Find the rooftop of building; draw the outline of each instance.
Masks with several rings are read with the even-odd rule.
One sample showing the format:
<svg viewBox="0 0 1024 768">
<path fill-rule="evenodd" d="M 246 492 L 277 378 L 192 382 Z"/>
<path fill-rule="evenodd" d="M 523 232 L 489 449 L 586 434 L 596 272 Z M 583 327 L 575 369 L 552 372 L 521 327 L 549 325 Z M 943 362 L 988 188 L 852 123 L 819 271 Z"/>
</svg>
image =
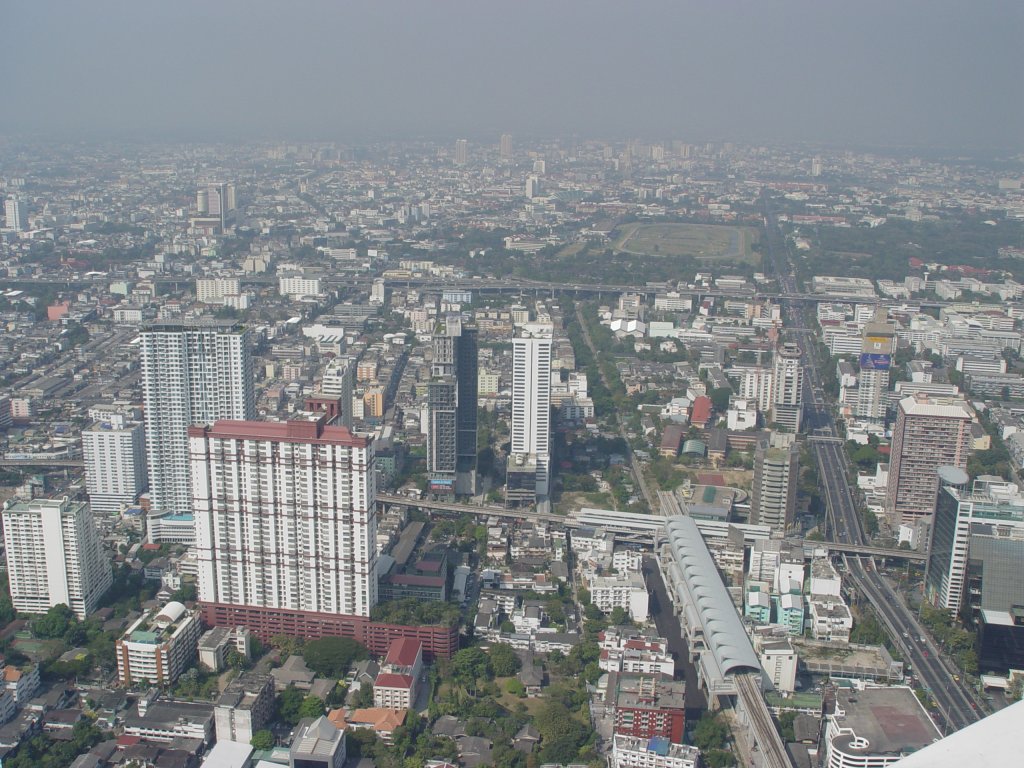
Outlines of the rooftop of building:
<svg viewBox="0 0 1024 768">
<path fill-rule="evenodd" d="M 248 671 L 242 673 L 228 684 L 216 702 L 216 706 L 244 710 L 251 709 L 265 688 L 273 685 L 272 676 L 254 671 Z"/>
<path fill-rule="evenodd" d="M 894 763 L 894 768 L 961 768 L 966 765 L 989 766 L 1009 766 L 1019 760 L 1020 745 L 1010 734 L 1018 731 L 1024 719 L 1024 702 L 1018 702 L 960 730 Z"/>
<path fill-rule="evenodd" d="M 681 709 L 685 709 L 685 682 L 659 679 L 649 675 L 636 676 L 612 672 L 609 676 L 609 687 L 612 692 L 612 698 L 617 708 Z"/>
<path fill-rule="evenodd" d="M 128 628 L 123 639 L 133 643 L 150 644 L 157 645 L 169 639 L 190 619 L 195 617 L 195 612 L 190 612 L 182 603 L 175 601 L 170 601 L 158 611 L 154 610 L 144 614 Z"/>
<path fill-rule="evenodd" d="M 325 716 L 321 716 L 317 719 L 300 724 L 291 747 L 292 755 L 319 756 L 332 756 L 339 748 L 339 743 L 344 741 L 344 733 L 338 728 Z"/>
<path fill-rule="evenodd" d="M 847 754 L 862 755 L 896 755 L 918 751 L 941 737 L 939 732 L 910 687 L 901 686 L 888 688 L 868 688 L 862 691 L 841 689 L 836 692 L 836 725 L 853 732 L 840 734 L 833 739 L 832 746 Z"/>
<path fill-rule="evenodd" d="M 948 418 L 969 420 L 973 418 L 974 413 L 967 401 L 961 398 L 933 396 L 920 393 L 916 395 L 906 397 L 900 400 L 900 410 L 908 416 Z"/>
<path fill-rule="evenodd" d="M 66 496 L 58 499 L 44 499 L 40 498 L 16 502 L 5 509 L 4 513 L 20 514 L 37 512 L 41 513 L 48 510 L 57 510 L 62 514 L 73 514 L 85 506 L 85 502 L 73 501 Z"/>
<path fill-rule="evenodd" d="M 384 661 L 385 664 L 394 666 L 409 667 L 413 666 L 422 653 L 422 642 L 413 638 L 399 638 L 392 641 Z"/>
<path fill-rule="evenodd" d="M 151 701 L 145 711 L 145 715 L 140 715 L 137 707 L 130 709 L 125 715 L 125 722 L 127 726 L 138 725 L 144 725 L 148 727 L 163 727 L 169 730 L 175 727 L 182 722 L 201 722 L 213 717 L 214 704 L 202 702 L 167 701 L 168 700 Z"/>
<path fill-rule="evenodd" d="M 319 414 L 314 420 L 293 420 L 281 422 L 234 420 L 218 420 L 211 425 L 189 427 L 189 437 L 207 437 L 215 439 L 269 440 L 274 441 L 340 445 L 359 448 L 366 448 L 370 442 L 370 438 L 354 435 L 347 427 L 327 424 L 325 414 Z"/>
<path fill-rule="evenodd" d="M 637 751 L 650 753 L 663 757 L 681 758 L 697 761 L 700 753 L 696 747 L 688 745 L 672 743 L 668 738 L 660 737 L 644 738 L 619 734 L 613 734 L 614 749 L 619 750 Z"/>
<path fill-rule="evenodd" d="M 374 682 L 374 688 L 392 688 L 410 690 L 413 686 L 415 681 L 411 675 L 382 672 L 378 674 Z"/>
</svg>

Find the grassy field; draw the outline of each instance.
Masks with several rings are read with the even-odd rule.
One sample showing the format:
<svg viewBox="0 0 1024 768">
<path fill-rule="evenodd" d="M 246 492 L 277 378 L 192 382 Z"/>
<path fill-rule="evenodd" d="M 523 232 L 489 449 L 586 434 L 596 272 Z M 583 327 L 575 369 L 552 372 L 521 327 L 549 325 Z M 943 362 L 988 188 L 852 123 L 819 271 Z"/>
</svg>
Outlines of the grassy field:
<svg viewBox="0 0 1024 768">
<path fill-rule="evenodd" d="M 682 223 L 678 224 L 627 224 L 617 229 L 613 249 L 633 254 L 650 256 L 680 257 L 685 256 L 708 262 L 743 262 L 753 265 L 760 265 L 760 256 L 752 250 L 757 238 L 757 230 L 749 227 Z"/>
</svg>

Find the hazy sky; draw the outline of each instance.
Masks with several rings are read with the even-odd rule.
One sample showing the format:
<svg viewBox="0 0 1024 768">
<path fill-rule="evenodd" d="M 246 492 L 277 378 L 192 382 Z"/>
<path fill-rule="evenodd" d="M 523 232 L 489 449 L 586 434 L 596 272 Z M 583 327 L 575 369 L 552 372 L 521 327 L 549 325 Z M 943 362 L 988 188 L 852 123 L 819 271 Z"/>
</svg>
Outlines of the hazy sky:
<svg viewBox="0 0 1024 768">
<path fill-rule="evenodd" d="M 0 132 L 140 138 L 309 138 L 362 141 L 373 136 L 496 139 L 496 135 L 667 138 L 690 140 L 807 141 L 838 145 L 926 145 L 956 149 L 1024 147 L 1024 4 L 1018 0 L 835 0 L 684 1 L 528 0 L 423 0 L 363 2 L 328 0 L 10 0 L 0 10 L 0 63 L 4 82 Z"/>
</svg>

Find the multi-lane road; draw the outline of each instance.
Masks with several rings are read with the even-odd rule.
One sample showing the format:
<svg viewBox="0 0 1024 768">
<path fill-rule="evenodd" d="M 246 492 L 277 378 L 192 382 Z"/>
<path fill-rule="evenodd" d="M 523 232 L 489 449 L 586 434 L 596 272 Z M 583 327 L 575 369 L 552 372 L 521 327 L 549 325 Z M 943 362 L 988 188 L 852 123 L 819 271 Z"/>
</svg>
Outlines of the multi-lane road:
<svg viewBox="0 0 1024 768">
<path fill-rule="evenodd" d="M 931 694 L 947 732 L 960 729 L 978 720 L 981 716 L 972 697 L 950 668 L 935 645 L 927 637 L 916 616 L 883 575 L 879 573 L 871 557 L 843 555 L 852 587 L 872 605 L 921 684 Z M 850 485 L 849 463 L 843 444 L 837 440 L 810 440 L 809 444 L 816 460 L 820 483 L 825 495 L 828 529 L 834 542 L 858 546 L 868 544 Z M 805 322 L 804 307 L 788 302 L 784 307 L 789 337 L 800 345 L 803 353 L 805 396 L 804 428 L 810 434 L 833 437 L 837 435 L 831 410 L 825 398 L 819 371 L 814 363 L 817 339 Z M 777 274 L 783 294 L 795 292 L 795 285 L 784 255 L 779 253 L 778 231 L 773 216 L 766 212 L 766 254 Z"/>
</svg>

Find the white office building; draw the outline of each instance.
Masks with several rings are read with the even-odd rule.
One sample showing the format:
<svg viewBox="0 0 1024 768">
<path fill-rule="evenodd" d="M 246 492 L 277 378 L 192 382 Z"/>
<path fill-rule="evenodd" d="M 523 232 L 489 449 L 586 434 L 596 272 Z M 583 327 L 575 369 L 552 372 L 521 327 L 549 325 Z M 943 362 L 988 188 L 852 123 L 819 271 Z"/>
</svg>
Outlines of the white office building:
<svg viewBox="0 0 1024 768">
<path fill-rule="evenodd" d="M 625 610 L 633 621 L 644 622 L 648 619 L 649 603 L 649 596 L 643 576 L 638 573 L 629 573 L 624 575 L 592 576 L 589 585 L 592 603 L 604 613 L 609 613 L 617 607 Z"/>
<path fill-rule="evenodd" d="M 968 474 L 959 468 L 941 467 L 939 471 L 939 496 L 931 528 L 931 542 L 925 580 L 925 596 L 937 607 L 949 609 L 955 617 L 963 607 L 970 555 L 971 528 L 983 526 L 1005 539 L 1024 539 L 1024 497 L 1018 485 L 996 476 L 978 476 L 968 490 Z"/>
<path fill-rule="evenodd" d="M 320 386 L 320 394 L 325 397 L 336 398 L 340 401 L 340 411 L 339 425 L 351 428 L 353 419 L 353 396 L 356 362 L 350 357 L 337 357 L 329 362 L 322 376 Z"/>
<path fill-rule="evenodd" d="M 147 327 L 140 336 L 141 376 L 145 407 L 146 445 L 151 509 L 149 521 L 149 541 L 174 541 L 190 544 L 194 539 L 189 459 L 188 429 L 191 425 L 211 422 L 220 419 L 251 419 L 255 414 L 252 361 L 249 335 L 246 329 L 229 321 L 164 322 Z"/>
<path fill-rule="evenodd" d="M 737 392 L 739 397 L 755 401 L 759 411 L 766 413 L 770 410 L 773 402 L 772 398 L 774 378 L 774 372 L 773 368 L 757 366 L 743 367 L 734 366 L 732 370 L 738 373 Z"/>
<path fill-rule="evenodd" d="M 126 505 L 133 503 L 146 488 L 147 478 L 144 425 L 122 414 L 109 412 L 103 420 L 97 421 L 82 432 L 82 445 L 85 468 L 86 487 L 93 513 L 117 513 Z"/>
<path fill-rule="evenodd" d="M 320 297 L 323 293 L 323 280 L 319 277 L 306 276 L 300 273 L 288 273 L 279 276 L 279 290 L 280 294 L 294 300 L 309 297 Z"/>
<path fill-rule="evenodd" d="M 325 415 L 315 420 L 280 422 L 226 421 L 189 429 L 196 522 L 199 600 L 205 603 L 262 608 L 264 613 L 304 611 L 367 617 L 377 600 L 377 563 L 374 448 L 370 439 L 353 435 L 347 428 L 327 425 Z"/>
<path fill-rule="evenodd" d="M 525 467 L 534 472 L 533 498 L 544 498 L 549 494 L 551 403 L 550 399 L 552 342 L 553 326 L 548 323 L 527 323 L 520 328 L 519 334 L 513 341 L 513 359 L 511 445 L 509 461 L 510 474 L 527 474 L 517 471 Z"/>
<path fill-rule="evenodd" d="M 241 293 L 239 277 L 213 277 L 209 278 L 196 278 L 196 297 L 198 302 L 209 304 L 225 304 L 226 297 L 237 296 Z"/>
<path fill-rule="evenodd" d="M 5 200 L 5 225 L 7 229 L 19 231 L 25 229 L 26 222 L 21 202 L 16 197 L 10 197 Z"/>
<path fill-rule="evenodd" d="M 798 656 L 789 638 L 767 640 L 759 645 L 758 652 L 762 668 L 777 690 L 786 693 L 793 693 L 796 689 L 796 685 L 798 662 Z"/>
<path fill-rule="evenodd" d="M 197 647 L 201 632 L 201 623 L 198 610 L 189 611 L 181 602 L 171 601 L 158 611 L 154 610 L 146 613 L 133 623 L 116 643 L 116 650 L 119 678 L 122 685 L 136 684 L 144 681 L 156 685 L 170 685 L 191 666 L 196 656 Z"/>
<path fill-rule="evenodd" d="M 696 768 L 701 765 L 699 749 L 693 746 L 673 743 L 664 737 L 645 738 L 617 733 L 613 735 L 613 743 L 611 768 Z"/>
<path fill-rule="evenodd" d="M 99 535 L 89 506 L 83 502 L 74 502 L 65 497 L 61 499 L 39 499 L 9 505 L 2 513 L 4 542 L 11 597 L 15 609 L 20 612 L 41 614 L 58 604 L 67 605 L 81 620 L 91 613 L 112 582 L 110 565 L 101 548 Z"/>
</svg>

